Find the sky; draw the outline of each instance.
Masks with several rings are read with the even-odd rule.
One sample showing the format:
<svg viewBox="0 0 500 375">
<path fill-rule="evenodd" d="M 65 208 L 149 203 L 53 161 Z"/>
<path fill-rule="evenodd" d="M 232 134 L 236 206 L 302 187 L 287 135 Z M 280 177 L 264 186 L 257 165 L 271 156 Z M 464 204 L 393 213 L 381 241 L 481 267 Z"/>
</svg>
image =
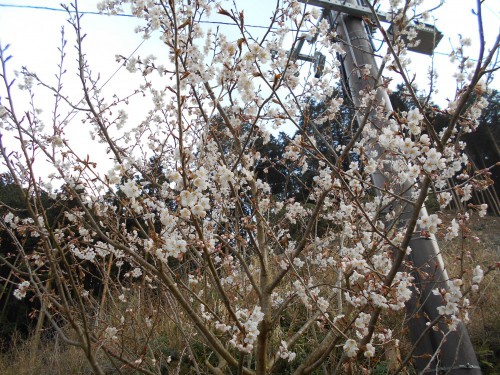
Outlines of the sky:
<svg viewBox="0 0 500 375">
<path fill-rule="evenodd" d="M 66 62 L 69 72 L 65 79 L 64 88 L 75 101 L 81 100 L 82 90 L 73 69 L 76 64 L 73 44 L 74 32 L 66 21 L 68 17 L 66 13 L 57 11 L 14 7 L 12 6 L 30 6 L 56 8 L 60 9 L 60 0 L 0 0 L 0 42 L 2 46 L 10 44 L 9 52 L 13 57 L 9 64 L 10 69 L 19 70 L 21 66 L 26 66 L 44 79 L 55 82 L 54 76 L 60 57 L 59 50 L 61 38 L 61 27 L 65 27 L 65 37 L 68 41 L 66 48 L 67 55 Z M 83 29 L 87 35 L 84 46 L 90 66 L 100 74 L 103 86 L 103 94 L 107 94 L 132 92 L 140 82 L 140 77 L 134 77 L 116 62 L 115 55 L 119 54 L 127 57 L 131 55 L 144 57 L 150 54 L 157 56 L 159 63 L 167 58 L 168 51 L 155 35 L 146 41 L 133 31 L 140 21 L 132 17 L 86 14 L 83 19 Z M 476 0 L 448 0 L 443 7 L 433 14 L 436 26 L 445 35 L 435 51 L 434 61 L 439 77 L 436 85 L 439 91 L 434 100 L 442 106 L 446 106 L 447 99 L 452 98 L 455 91 L 455 84 L 451 76 L 454 68 L 449 62 L 449 54 L 458 40 L 458 34 L 471 38 L 472 44 L 470 48 L 471 56 L 478 50 L 477 22 L 472 10 L 475 6 Z M 245 13 L 245 21 L 247 25 L 266 26 L 275 2 L 267 0 L 235 0 Z M 500 18 L 500 2 L 496 0 L 485 0 L 483 11 L 486 41 L 491 43 L 499 32 Z M 428 68 L 432 61 L 430 57 L 411 52 L 412 63 L 409 68 L 419 77 L 426 77 Z M 88 132 L 83 133 L 79 127 L 79 122 L 75 121 L 74 130 L 81 138 L 76 147 L 80 147 L 82 153 L 89 151 L 87 144 L 91 141 Z M 96 0 L 79 0 L 80 11 L 96 12 Z M 433 7 L 439 0 L 424 0 L 424 6 Z M 500 88 L 500 77 L 493 81 L 492 87 Z M 426 86 L 427 80 L 417 80 L 421 88 Z M 129 109 L 133 118 L 135 109 L 140 109 L 140 105 Z M 226 32 L 231 33 L 231 27 L 221 26 Z M 261 29 L 251 28 L 253 32 L 259 33 Z M 306 47 L 303 52 L 309 51 L 313 47 Z M 205 28 L 218 26 L 206 24 Z M 381 42 L 374 40 L 375 47 Z M 311 68 L 304 63 L 305 69 Z"/>
<path fill-rule="evenodd" d="M 12 45 L 10 52 L 14 58 L 11 64 L 15 66 L 26 65 L 41 74 L 53 75 L 58 59 L 57 47 L 59 46 L 61 25 L 66 27 L 66 37 L 70 42 L 72 38 L 71 31 L 66 22 L 67 15 L 62 12 L 25 8 L 12 8 L 7 5 L 26 6 L 39 6 L 59 8 L 61 0 L 0 0 L 0 43 Z M 109 78 L 120 66 L 115 60 L 115 54 L 129 56 L 142 42 L 141 36 L 133 32 L 138 22 L 136 18 L 88 14 L 84 17 L 83 24 L 88 39 L 86 49 L 90 63 L 99 70 L 102 76 Z M 449 74 L 448 56 L 457 40 L 457 34 L 472 38 L 471 56 L 477 48 L 477 30 L 475 17 L 472 13 L 476 0 L 448 0 L 443 7 L 434 14 L 436 26 L 445 35 L 435 52 L 435 65 L 443 80 L 438 81 L 440 93 L 436 99 L 441 102 L 454 94 L 453 82 L 444 81 Z M 246 24 L 266 25 L 268 17 L 262 16 L 271 12 L 274 1 L 262 0 L 238 0 L 238 6 L 245 10 Z M 485 21 L 485 36 L 490 42 L 499 33 L 500 17 L 500 3 L 496 0 L 485 0 L 483 14 Z M 141 45 L 137 52 L 141 57 L 152 53 L 161 59 L 165 49 L 157 38 L 153 37 Z M 417 75 L 425 77 L 427 68 L 431 62 L 431 58 L 413 52 L 410 57 L 414 63 L 411 67 Z M 96 0 L 79 0 L 80 11 L 96 11 Z M 110 83 L 117 91 L 124 82 L 122 75 L 118 73 Z M 425 6 L 434 6 L 439 1 L 433 0 L 424 0 Z M 374 43 L 376 47 L 380 42 L 375 39 Z M 496 81 L 493 86 L 500 86 Z M 259 29 L 251 29 L 257 33 Z"/>
</svg>

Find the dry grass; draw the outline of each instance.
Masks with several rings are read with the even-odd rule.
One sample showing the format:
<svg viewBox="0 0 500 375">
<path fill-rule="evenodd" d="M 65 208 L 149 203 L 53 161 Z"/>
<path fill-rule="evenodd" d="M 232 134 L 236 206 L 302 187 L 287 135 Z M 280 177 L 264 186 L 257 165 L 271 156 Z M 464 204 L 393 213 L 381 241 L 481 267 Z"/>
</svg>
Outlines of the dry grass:
<svg viewBox="0 0 500 375">
<path fill-rule="evenodd" d="M 93 374 L 82 351 L 77 348 L 66 345 L 56 338 L 43 342 L 40 348 L 33 349 L 31 341 L 15 340 L 10 349 L 5 353 L 0 355 L 0 375 L 69 374 Z M 119 304 L 111 304 L 104 320 L 111 324 L 119 324 L 113 320 L 125 315 L 130 322 L 130 330 L 124 335 L 130 342 L 128 346 L 132 353 L 136 350 L 134 346 L 145 341 L 137 337 L 138 331 L 147 335 L 148 328 L 141 325 L 143 315 L 150 311 L 141 311 L 146 306 L 156 304 L 157 320 L 153 328 L 154 334 L 148 341 L 159 358 L 182 352 L 186 354 L 184 340 L 193 340 L 183 336 L 190 335 L 189 330 L 180 331 L 168 309 L 176 308 L 163 301 L 159 301 L 157 295 L 135 300 L 133 293 L 129 302 L 134 305 L 133 314 L 123 311 Z M 479 292 L 470 294 L 469 298 L 475 306 L 471 311 L 470 317 L 469 330 L 485 374 L 500 373 L 500 319 L 498 319 L 498 306 L 500 306 L 500 285 L 497 272 L 491 272 L 485 279 Z M 449 242 L 442 241 L 440 245 L 450 276 L 455 277 L 474 264 L 480 264 L 486 268 L 500 261 L 500 218 L 488 218 L 478 219 L 472 223 L 473 234 L 481 238 L 481 243 L 466 235 L 460 239 Z M 404 316 L 396 316 L 386 323 L 393 324 L 395 333 L 406 331 L 403 322 Z M 119 373 L 103 355 L 98 360 L 111 374 Z M 183 373 L 189 373 L 190 364 L 182 360 L 174 366 Z M 200 358 L 204 356 L 203 345 L 192 342 L 192 348 Z M 290 324 L 304 312 L 299 309 L 291 308 Z M 406 340 L 402 340 L 402 348 L 404 352 Z M 466 271 L 465 278 L 470 277 L 470 272 Z M 183 319 L 181 312 L 178 318 Z"/>
<path fill-rule="evenodd" d="M 500 287 L 498 269 L 489 273 L 484 279 L 478 292 L 472 293 L 468 296 L 473 306 L 469 314 L 470 321 L 467 325 L 480 362 L 486 374 L 500 374 L 500 322 L 498 310 L 500 303 Z M 448 243 L 442 242 L 440 246 L 450 277 L 455 277 L 474 264 L 480 264 L 484 270 L 499 264 L 500 260 L 500 217 L 486 217 L 473 219 L 470 233 L 464 233 L 464 237 Z M 470 278 L 470 272 L 465 272 L 465 279 Z M 471 236 L 478 236 L 479 242 Z"/>
<path fill-rule="evenodd" d="M 44 375 L 93 374 L 83 353 L 80 349 L 66 345 L 57 339 L 47 342 L 42 342 L 38 349 L 34 349 L 31 340 L 26 341 L 14 340 L 8 352 L 0 355 L 0 373 L 3 375 Z"/>
<path fill-rule="evenodd" d="M 155 296 L 158 301 L 154 302 L 143 297 L 142 293 L 131 293 L 127 304 L 107 302 L 106 312 L 100 322 L 99 326 L 120 326 L 119 317 L 124 315 L 125 323 L 120 329 L 120 341 L 115 345 L 113 341 L 106 342 L 106 348 L 115 353 L 120 353 L 126 359 L 132 362 L 139 357 L 145 345 L 153 352 L 162 373 L 169 374 L 178 367 L 182 369 L 180 373 L 184 374 L 183 370 L 188 364 L 185 358 L 186 353 L 178 327 L 172 321 L 170 307 L 167 303 L 163 303 Z M 19 338 L 14 338 L 5 352 L 0 354 L 0 375 L 45 375 L 94 374 L 81 348 L 68 345 L 56 335 L 42 341 L 38 348 L 33 347 L 33 339 L 24 340 Z M 139 373 L 117 359 L 110 358 L 103 349 L 104 344 L 100 341 L 94 344 L 97 363 L 106 374 L 120 374 L 129 375 Z M 156 315 L 152 316 L 153 326 L 148 326 L 144 320 L 144 316 L 151 315 L 151 311 L 156 311 Z M 72 331 L 68 328 L 65 333 L 68 337 L 72 338 Z M 95 328 L 96 333 L 103 329 Z M 154 309 L 154 304 L 161 309 Z M 186 329 L 184 335 L 190 334 Z M 178 363 L 181 358 L 183 363 Z M 166 364 L 171 361 L 170 366 Z"/>
</svg>

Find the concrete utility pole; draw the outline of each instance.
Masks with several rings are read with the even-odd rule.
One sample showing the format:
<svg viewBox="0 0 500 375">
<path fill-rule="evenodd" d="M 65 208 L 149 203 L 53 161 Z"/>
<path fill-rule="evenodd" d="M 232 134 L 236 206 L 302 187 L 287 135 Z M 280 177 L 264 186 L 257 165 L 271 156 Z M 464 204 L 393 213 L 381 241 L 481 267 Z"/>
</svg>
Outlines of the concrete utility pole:
<svg viewBox="0 0 500 375">
<path fill-rule="evenodd" d="M 480 375 L 481 371 L 465 325 L 461 321 L 456 331 L 449 331 L 446 324 L 442 322 L 436 325 L 440 330 L 429 329 L 424 335 L 428 323 L 438 317 L 437 308 L 443 305 L 442 297 L 432 294 L 434 288 L 446 288 L 447 276 L 435 237 L 427 238 L 416 236 L 410 242 L 411 252 L 407 259 L 417 271 L 413 272 L 416 290 L 413 297 L 407 305 L 407 313 L 411 317 L 408 324 L 412 341 L 416 349 L 413 355 L 413 361 L 420 374 Z M 298 0 L 302 3 L 322 7 L 331 27 L 336 30 L 344 44 L 346 54 L 341 61 L 347 76 L 347 82 L 355 105 L 360 106 L 360 91 L 372 90 L 376 85 L 375 79 L 361 79 L 360 68 L 370 66 L 370 77 L 378 77 L 378 72 L 370 37 L 361 18 L 363 16 L 372 17 L 370 9 L 359 4 L 354 0 L 337 1 L 333 0 Z M 385 90 L 377 90 L 376 99 L 377 103 L 384 103 L 387 113 L 393 112 L 390 100 Z M 412 205 L 406 205 L 400 218 L 400 226 L 404 226 L 414 211 Z M 375 185 L 381 188 L 385 186 L 386 180 L 382 172 L 372 176 Z M 400 194 L 408 198 L 413 193 L 413 189 L 403 185 Z M 421 46 L 419 52 L 428 53 L 429 47 Z M 429 38 L 427 30 L 423 30 L 422 39 Z M 373 119 L 379 127 L 385 125 L 381 121 Z M 380 20 L 387 20 L 386 15 L 381 13 Z M 421 214 L 427 213 L 423 207 Z M 434 41 L 436 36 L 440 39 L 440 34 L 435 34 Z M 378 150 L 380 156 L 382 150 Z"/>
</svg>

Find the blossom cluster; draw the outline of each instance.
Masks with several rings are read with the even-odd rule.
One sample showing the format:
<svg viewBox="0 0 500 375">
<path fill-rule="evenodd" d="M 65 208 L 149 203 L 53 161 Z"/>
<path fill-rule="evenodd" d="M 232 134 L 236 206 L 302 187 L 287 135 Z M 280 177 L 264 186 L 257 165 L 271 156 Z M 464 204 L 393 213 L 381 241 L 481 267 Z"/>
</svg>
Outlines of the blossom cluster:
<svg viewBox="0 0 500 375">
<path fill-rule="evenodd" d="M 20 300 L 24 299 L 28 290 L 30 286 L 30 282 L 28 281 L 23 281 L 23 282 L 19 284 L 17 288 L 14 290 L 13 294 L 16 298 Z"/>
<path fill-rule="evenodd" d="M 257 340 L 259 333 L 258 327 L 264 316 L 261 310 L 260 306 L 255 306 L 251 313 L 245 309 L 241 309 L 237 311 L 236 316 L 242 323 L 244 331 L 240 333 L 237 327 L 233 327 L 234 334 L 229 342 L 232 345 L 242 352 L 251 353 L 253 349 L 255 341 Z"/>
</svg>

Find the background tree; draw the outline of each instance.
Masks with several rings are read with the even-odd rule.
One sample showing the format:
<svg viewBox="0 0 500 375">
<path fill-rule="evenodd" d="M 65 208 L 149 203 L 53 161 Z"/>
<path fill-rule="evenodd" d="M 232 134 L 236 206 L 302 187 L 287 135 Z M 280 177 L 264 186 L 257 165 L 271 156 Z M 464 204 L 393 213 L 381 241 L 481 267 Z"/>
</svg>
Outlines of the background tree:
<svg viewBox="0 0 500 375">
<path fill-rule="evenodd" d="M 489 211 L 496 216 L 500 215 L 499 185 L 498 174 L 500 157 L 498 153 L 498 143 L 499 139 L 498 132 L 499 127 L 498 108 L 498 104 L 499 94 L 497 90 L 490 90 L 485 96 L 487 99 L 488 104 L 483 110 L 481 115 L 478 120 L 474 132 L 466 132 L 461 135 L 461 139 L 466 143 L 465 151 L 471 164 L 463 169 L 468 173 L 474 173 L 489 170 L 484 175 L 484 182 L 486 188 L 473 193 L 473 202 L 478 205 L 481 204 L 488 204 Z M 391 102 L 394 108 L 398 113 L 407 112 L 413 108 L 412 101 L 407 91 L 401 84 L 390 95 Z M 446 127 L 448 123 L 446 114 L 436 104 L 431 104 L 429 116 L 435 117 L 435 125 L 437 130 L 440 131 Z M 462 207 L 462 203 L 455 199 L 452 207 L 458 208 Z M 450 180 L 450 186 L 461 183 L 460 181 Z M 423 103 L 427 98 L 421 97 Z"/>
</svg>

